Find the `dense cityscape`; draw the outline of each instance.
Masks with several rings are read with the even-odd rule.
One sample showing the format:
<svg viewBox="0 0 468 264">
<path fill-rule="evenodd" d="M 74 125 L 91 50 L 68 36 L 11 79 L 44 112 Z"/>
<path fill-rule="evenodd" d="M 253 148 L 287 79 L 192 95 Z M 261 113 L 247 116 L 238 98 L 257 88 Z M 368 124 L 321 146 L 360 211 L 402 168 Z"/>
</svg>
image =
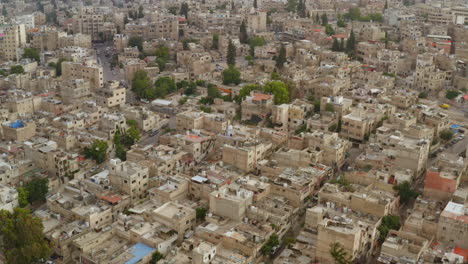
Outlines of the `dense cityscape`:
<svg viewBox="0 0 468 264">
<path fill-rule="evenodd" d="M 459 264 L 468 263 L 468 140 L 465 136 L 468 126 L 468 0 L 60 0 L 0 0 L 0 263 L 15 264 L 257 264 Z"/>
</svg>

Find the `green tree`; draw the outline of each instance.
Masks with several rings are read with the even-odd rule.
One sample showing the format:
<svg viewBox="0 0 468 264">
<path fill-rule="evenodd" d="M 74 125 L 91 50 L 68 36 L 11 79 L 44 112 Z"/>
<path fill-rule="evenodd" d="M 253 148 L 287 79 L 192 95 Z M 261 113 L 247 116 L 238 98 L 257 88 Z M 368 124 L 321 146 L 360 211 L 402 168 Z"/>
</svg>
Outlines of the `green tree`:
<svg viewBox="0 0 468 264">
<path fill-rule="evenodd" d="M 44 234 L 42 222 L 39 218 L 32 216 L 29 210 L 21 208 L 15 208 L 12 213 L 5 210 L 0 210 L 0 247 L 6 259 L 6 263 L 17 264 L 25 264 L 38 263 L 43 259 L 49 259 L 51 252 Z"/>
<path fill-rule="evenodd" d="M 177 83 L 176 82 L 177 89 L 183 89 L 188 87 L 189 83 L 188 81 L 184 80 L 181 81 Z"/>
<path fill-rule="evenodd" d="M 297 14 L 301 17 L 303 18 L 306 17 L 306 11 L 305 0 L 299 0 L 297 7 Z"/>
<path fill-rule="evenodd" d="M 328 23 L 328 17 L 326 13 L 325 13 L 321 15 L 321 22 L 322 26 L 326 26 Z"/>
<path fill-rule="evenodd" d="M 400 196 L 400 201 L 402 204 L 406 204 L 412 200 L 417 198 L 419 196 L 419 192 L 412 188 L 410 183 L 407 181 L 405 181 L 397 185 L 393 186 L 393 189 L 398 192 L 399 198 Z"/>
<path fill-rule="evenodd" d="M 207 209 L 202 207 L 198 207 L 200 208 L 196 208 L 196 219 L 199 221 L 204 221 L 207 213 Z"/>
<path fill-rule="evenodd" d="M 271 80 L 281 80 L 281 77 L 278 72 L 274 71 L 271 73 L 270 79 L 271 77 Z"/>
<path fill-rule="evenodd" d="M 258 0 L 254 0 L 253 2 L 253 6 L 256 10 L 258 8 L 257 1 Z"/>
<path fill-rule="evenodd" d="M 343 28 L 345 28 L 347 25 L 343 19 L 339 19 L 337 22 L 337 26 Z"/>
<path fill-rule="evenodd" d="M 337 38 L 334 38 L 331 50 L 335 52 L 341 51 L 340 50 L 340 43 L 339 43 Z"/>
<path fill-rule="evenodd" d="M 353 30 L 351 30 L 351 32 L 346 44 L 346 51 L 348 55 L 353 57 L 355 54 L 356 46 L 356 42 L 355 35 Z"/>
<path fill-rule="evenodd" d="M 236 48 L 232 41 L 230 40 L 228 45 L 227 56 L 227 63 L 231 68 L 231 66 L 235 66 L 236 62 Z"/>
<path fill-rule="evenodd" d="M 316 13 L 316 15 L 314 19 L 314 22 L 317 24 L 321 24 L 321 23 L 320 19 L 321 21 L 319 13 Z"/>
<path fill-rule="evenodd" d="M 152 255 L 151 259 L 149 263 L 150 264 L 155 264 L 159 262 L 159 260 L 163 259 L 164 257 L 165 256 L 158 251 L 155 251 Z"/>
<path fill-rule="evenodd" d="M 166 77 L 161 77 L 157 79 L 155 83 L 155 87 L 156 97 L 164 98 L 166 96 L 171 93 L 175 92 L 177 89 L 176 83 L 175 82 L 172 78 L 165 76 Z"/>
<path fill-rule="evenodd" d="M 440 132 L 440 138 L 445 141 L 449 141 L 453 138 L 454 134 L 454 132 L 453 131 L 449 129 L 446 129 Z"/>
<path fill-rule="evenodd" d="M 123 161 L 126 161 L 127 157 L 127 152 L 125 148 L 122 144 L 116 144 L 115 151 L 115 153 L 116 157 Z"/>
<path fill-rule="evenodd" d="M 46 22 L 52 24 L 57 24 L 57 15 L 55 11 L 53 11 L 51 12 L 46 14 Z"/>
<path fill-rule="evenodd" d="M 315 113 L 319 113 L 321 108 L 321 101 L 319 100 L 314 100 L 314 111 Z"/>
<path fill-rule="evenodd" d="M 460 93 L 459 91 L 453 90 L 447 90 L 446 93 L 445 97 L 450 100 L 451 100 L 457 97 Z"/>
<path fill-rule="evenodd" d="M 390 230 L 399 230 L 401 225 L 400 224 L 400 217 L 396 215 L 387 215 L 382 218 L 381 224 L 378 228 L 378 229 L 380 233 L 379 240 L 382 244 L 384 242 Z"/>
<path fill-rule="evenodd" d="M 330 112 L 335 112 L 335 109 L 333 104 L 329 103 L 328 102 L 325 106 L 325 111 Z"/>
<path fill-rule="evenodd" d="M 427 98 L 428 94 L 425 92 L 420 92 L 418 96 L 418 98 L 424 99 Z"/>
<path fill-rule="evenodd" d="M 214 34 L 212 37 L 212 42 L 211 49 L 214 50 L 218 50 L 219 46 L 219 36 L 218 34 Z"/>
<path fill-rule="evenodd" d="M 177 11 L 178 7 L 176 6 L 172 6 L 168 8 L 168 12 L 171 14 L 176 15 L 177 13 Z"/>
<path fill-rule="evenodd" d="M 107 156 L 108 143 L 106 141 L 100 140 L 95 140 L 91 146 L 89 147 L 85 147 L 83 152 L 84 152 L 84 157 L 89 158 L 94 160 L 99 164 L 103 163 L 106 160 Z"/>
<path fill-rule="evenodd" d="M 241 23 L 239 31 L 239 41 L 243 44 L 247 44 L 249 39 L 247 31 L 246 23 L 244 19 Z"/>
<path fill-rule="evenodd" d="M 56 64 L 56 74 L 57 76 L 61 76 L 62 74 L 62 63 L 69 60 L 65 59 L 59 59 L 57 63 Z"/>
<path fill-rule="evenodd" d="M 298 0 L 289 0 L 287 1 L 286 10 L 289 12 L 296 12 L 298 4 Z"/>
<path fill-rule="evenodd" d="M 40 62 L 40 55 L 38 51 L 34 48 L 26 48 L 25 47 L 24 52 L 22 57 L 24 58 L 28 58 L 35 61 Z"/>
<path fill-rule="evenodd" d="M 23 67 L 20 65 L 14 65 L 16 66 L 12 66 L 10 70 L 10 74 L 23 74 L 25 72 Z"/>
<path fill-rule="evenodd" d="M 221 98 L 221 92 L 217 89 L 215 85 L 211 84 L 209 84 L 207 88 L 207 91 L 208 97 L 213 98 Z"/>
<path fill-rule="evenodd" d="M 185 95 L 191 95 L 196 94 L 197 90 L 197 86 L 196 83 L 192 82 L 190 82 L 184 92 Z"/>
<path fill-rule="evenodd" d="M 17 187 L 18 194 L 18 198 L 19 206 L 21 207 L 25 207 L 27 206 L 29 202 L 28 201 L 29 194 L 25 187 L 19 187 L 18 189 Z"/>
<path fill-rule="evenodd" d="M 254 57 L 255 55 L 255 47 L 262 46 L 266 44 L 265 38 L 256 36 L 257 37 L 254 37 L 250 38 L 249 43 L 249 48 L 250 46 L 249 52 L 250 56 Z"/>
<path fill-rule="evenodd" d="M 330 244 L 330 248 L 329 252 L 335 262 L 335 264 L 351 264 L 352 262 L 351 258 L 348 252 L 346 252 L 342 245 L 338 242 L 337 242 Z"/>
<path fill-rule="evenodd" d="M 222 72 L 223 78 L 223 84 L 228 85 L 233 84 L 237 85 L 241 83 L 240 71 L 231 65 L 228 69 L 226 69 Z"/>
<path fill-rule="evenodd" d="M 335 34 L 335 32 L 333 28 L 330 24 L 326 24 L 325 27 L 325 33 L 330 36 L 334 34 Z"/>
<path fill-rule="evenodd" d="M 261 249 L 261 253 L 266 256 L 270 255 L 270 257 L 273 252 L 274 254 L 275 246 L 276 248 L 279 244 L 279 238 L 277 234 L 272 234 L 267 241 L 262 247 Z"/>
<path fill-rule="evenodd" d="M 261 87 L 260 86 L 253 84 L 249 84 L 251 85 L 247 85 L 243 86 L 239 92 L 238 96 L 234 99 L 239 103 L 240 103 L 244 100 L 246 96 L 250 95 L 251 92 L 256 90 L 260 91 L 261 89 Z"/>
<path fill-rule="evenodd" d="M 180 10 L 180 15 L 184 15 L 185 18 L 188 19 L 189 6 L 188 5 L 185 1 L 184 3 L 182 3 Z"/>
<path fill-rule="evenodd" d="M 136 94 L 142 98 L 148 99 L 152 99 L 156 98 L 156 95 L 151 83 L 151 81 L 147 74 L 147 72 L 143 70 L 137 70 L 132 81 L 132 89 Z"/>
<path fill-rule="evenodd" d="M 361 16 L 361 13 L 359 8 L 355 7 L 351 8 L 349 8 L 348 12 L 349 13 L 345 14 L 345 17 L 351 20 L 360 20 Z"/>
<path fill-rule="evenodd" d="M 144 51 L 143 50 L 143 38 L 139 36 L 133 36 L 129 38 L 128 42 L 128 46 L 131 47 L 137 47 L 140 52 Z"/>
<path fill-rule="evenodd" d="M 211 107 L 203 105 L 202 104 L 199 108 L 200 110 L 206 113 L 211 113 L 212 111 Z"/>
<path fill-rule="evenodd" d="M 277 106 L 278 105 L 286 103 L 289 103 L 289 93 L 287 85 L 284 82 L 280 81 L 270 81 L 265 84 L 263 88 L 264 92 L 271 93 L 274 95 L 274 102 Z"/>
<path fill-rule="evenodd" d="M 132 138 L 134 142 L 136 142 L 141 138 L 141 134 L 140 129 L 136 126 L 131 126 L 127 129 L 126 134 L 127 132 L 128 136 Z"/>
<path fill-rule="evenodd" d="M 286 60 L 286 50 L 284 44 L 281 44 L 281 45 L 278 56 L 276 58 L 276 67 L 280 69 L 282 69 Z"/>
<path fill-rule="evenodd" d="M 48 183 L 49 185 L 48 179 L 46 178 L 36 178 L 25 184 L 24 188 L 27 192 L 28 196 L 28 202 L 31 204 L 35 202 L 43 202 L 46 200 L 46 196 L 49 190 Z"/>
<path fill-rule="evenodd" d="M 143 13 L 144 9 L 142 5 L 140 5 L 139 8 L 138 14 L 138 18 L 143 18 L 144 16 L 144 11 Z"/>
<path fill-rule="evenodd" d="M 296 238 L 292 236 L 289 236 L 284 238 L 284 243 L 289 246 L 290 245 L 295 244 L 296 242 Z"/>
</svg>

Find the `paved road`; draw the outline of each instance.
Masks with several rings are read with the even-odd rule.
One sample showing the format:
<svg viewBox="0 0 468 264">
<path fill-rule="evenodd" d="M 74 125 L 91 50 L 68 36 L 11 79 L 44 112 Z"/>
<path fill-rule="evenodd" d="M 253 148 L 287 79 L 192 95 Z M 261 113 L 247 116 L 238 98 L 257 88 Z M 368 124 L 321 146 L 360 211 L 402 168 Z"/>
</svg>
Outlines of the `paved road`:
<svg viewBox="0 0 468 264">
<path fill-rule="evenodd" d="M 110 66 L 110 62 L 112 58 L 112 48 L 113 48 L 111 43 L 106 43 L 104 44 L 97 44 L 93 47 L 96 49 L 97 53 L 97 58 L 98 62 L 102 65 L 103 69 L 104 77 L 104 81 L 106 82 L 110 80 L 123 80 L 123 77 L 120 69 L 115 67 L 113 71 Z M 109 54 L 108 58 L 105 54 Z"/>
</svg>

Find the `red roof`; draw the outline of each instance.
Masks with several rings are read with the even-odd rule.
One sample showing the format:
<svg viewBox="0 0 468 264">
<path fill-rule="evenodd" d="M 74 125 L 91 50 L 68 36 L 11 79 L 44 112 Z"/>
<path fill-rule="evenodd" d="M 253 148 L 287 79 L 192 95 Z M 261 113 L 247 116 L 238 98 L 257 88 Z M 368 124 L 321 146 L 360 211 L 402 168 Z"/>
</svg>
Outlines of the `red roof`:
<svg viewBox="0 0 468 264">
<path fill-rule="evenodd" d="M 225 93 L 230 93 L 228 94 L 232 93 L 231 89 L 221 88 L 222 87 L 217 87 L 217 89 Z"/>
<path fill-rule="evenodd" d="M 345 34 L 336 34 L 332 36 L 335 38 L 339 38 L 343 39 L 349 37 Z"/>
<path fill-rule="evenodd" d="M 456 254 L 464 257 L 464 258 L 465 263 L 468 259 L 468 249 L 464 249 L 457 246 L 454 249 L 454 253 Z"/>
<path fill-rule="evenodd" d="M 115 204 L 122 200 L 122 198 L 118 196 L 112 195 L 108 196 L 102 196 L 101 199 L 105 201 L 107 201 L 113 204 Z"/>
<path fill-rule="evenodd" d="M 464 95 L 463 98 L 464 100 L 468 100 L 468 95 Z"/>
<path fill-rule="evenodd" d="M 253 96 L 254 96 L 252 100 L 258 101 L 263 100 L 267 100 L 271 99 L 272 96 L 268 94 L 258 93 L 254 93 Z"/>
<path fill-rule="evenodd" d="M 449 179 L 447 178 L 441 177 L 439 172 L 431 171 L 427 171 L 426 176 L 425 184 L 424 188 L 427 189 L 431 189 L 440 191 L 444 192 L 453 193 L 456 191 L 457 185 L 457 181 L 453 179 Z"/>
<path fill-rule="evenodd" d="M 179 23 L 180 22 L 184 22 L 188 20 L 184 18 L 183 18 L 178 18 Z"/>
</svg>

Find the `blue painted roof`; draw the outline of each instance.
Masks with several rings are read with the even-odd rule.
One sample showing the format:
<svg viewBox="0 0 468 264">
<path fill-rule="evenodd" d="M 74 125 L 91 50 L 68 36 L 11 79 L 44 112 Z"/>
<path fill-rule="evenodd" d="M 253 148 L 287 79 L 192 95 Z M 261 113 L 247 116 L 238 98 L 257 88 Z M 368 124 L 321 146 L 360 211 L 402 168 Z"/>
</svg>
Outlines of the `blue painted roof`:
<svg viewBox="0 0 468 264">
<path fill-rule="evenodd" d="M 129 253 L 133 254 L 135 256 L 134 257 L 127 261 L 126 264 L 135 264 L 142 260 L 143 258 L 152 253 L 155 249 L 146 245 L 146 244 L 141 243 L 137 243 L 129 249 Z"/>
<path fill-rule="evenodd" d="M 15 122 L 10 124 L 10 127 L 13 128 L 19 128 L 24 127 L 23 121 L 22 120 L 18 120 Z"/>
<path fill-rule="evenodd" d="M 460 128 L 461 126 L 462 125 L 455 124 L 453 125 L 451 125 L 452 130 L 453 129 Z"/>
</svg>

